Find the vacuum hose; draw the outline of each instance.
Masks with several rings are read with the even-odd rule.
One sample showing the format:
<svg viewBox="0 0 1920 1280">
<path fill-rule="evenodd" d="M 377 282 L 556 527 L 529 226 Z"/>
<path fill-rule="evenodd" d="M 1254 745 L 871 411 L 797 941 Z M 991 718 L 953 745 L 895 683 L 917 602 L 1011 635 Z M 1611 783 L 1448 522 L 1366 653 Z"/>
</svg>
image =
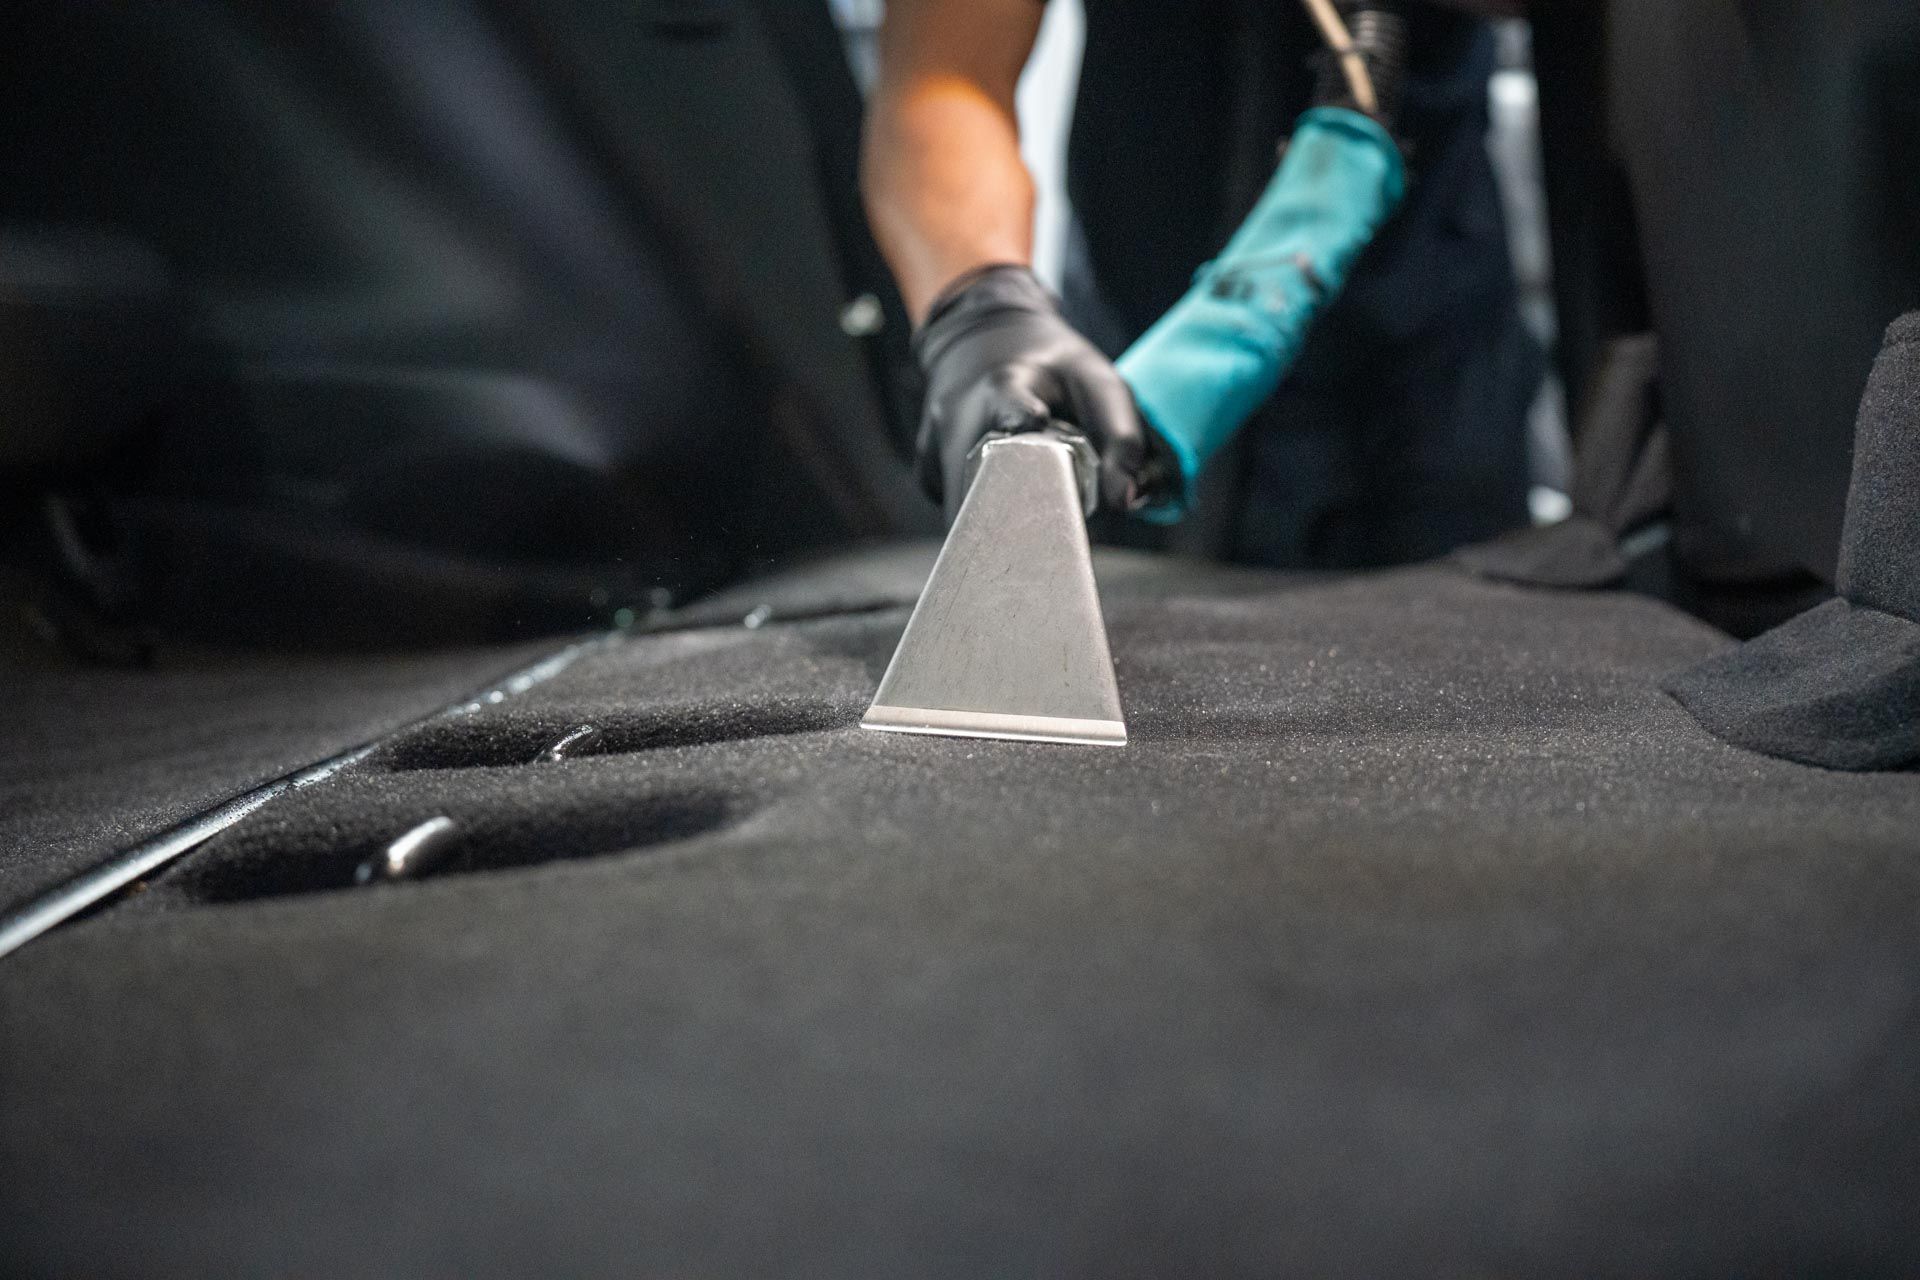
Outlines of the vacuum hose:
<svg viewBox="0 0 1920 1280">
<path fill-rule="evenodd" d="M 1366 70 L 1375 101 L 1367 113 L 1391 126 L 1397 117 L 1404 80 L 1408 49 L 1407 19 L 1395 9 L 1378 4 L 1368 4 L 1354 10 L 1346 20 L 1352 46 Z M 1315 101 L 1326 105 L 1333 101 L 1324 77 Z M 1357 101 L 1349 105 L 1361 106 Z"/>
<path fill-rule="evenodd" d="M 1318 104 L 1300 117 L 1267 190 L 1217 259 L 1200 268 L 1188 293 L 1115 363 L 1164 449 L 1163 476 L 1142 516 L 1155 522 L 1176 522 L 1191 507 L 1199 471 L 1274 391 L 1296 360 L 1312 324 L 1343 288 L 1353 263 L 1398 206 L 1406 180 L 1403 158 L 1388 126 L 1399 100 L 1406 56 L 1406 23 L 1392 8 L 1376 3 L 1353 8 L 1336 38 L 1351 41 L 1345 48 L 1328 38 L 1335 65 L 1323 67 Z M 1355 74 L 1351 64 L 1357 52 L 1365 74 Z M 1373 112 L 1359 109 L 1370 98 Z"/>
</svg>

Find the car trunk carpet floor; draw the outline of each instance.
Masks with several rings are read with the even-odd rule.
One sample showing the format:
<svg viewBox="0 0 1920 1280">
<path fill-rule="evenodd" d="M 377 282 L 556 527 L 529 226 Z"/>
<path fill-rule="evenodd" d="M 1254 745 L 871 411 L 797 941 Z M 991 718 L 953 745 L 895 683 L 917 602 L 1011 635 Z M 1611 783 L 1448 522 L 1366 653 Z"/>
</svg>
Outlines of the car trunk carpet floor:
<svg viewBox="0 0 1920 1280">
<path fill-rule="evenodd" d="M 1317 582 L 1103 559 L 1107 615 L 1133 742 L 1123 751 L 863 733 L 856 723 L 899 636 L 920 573 L 895 553 L 733 593 L 695 626 L 598 650 L 524 697 L 417 728 L 327 783 L 279 799 L 192 854 L 146 891 L 0 962 L 0 1270 L 10 1274 L 1158 1275 L 1910 1272 L 1920 1264 L 1920 933 L 1920 776 L 1826 772 L 1742 751 L 1711 737 L 1657 687 L 1662 674 L 1728 650 L 1727 639 L 1645 598 L 1528 591 L 1436 567 Z M 438 869 L 413 883 L 356 884 L 396 836 L 447 817 Z M 848 611 L 805 618 L 810 593 Z"/>
<path fill-rule="evenodd" d="M 424 717 L 556 647 L 545 642 L 417 654 L 168 654 L 157 669 L 112 669 L 51 662 L 0 664 L 0 909 L 18 905 L 126 847 L 140 842 L 234 795 Z"/>
</svg>

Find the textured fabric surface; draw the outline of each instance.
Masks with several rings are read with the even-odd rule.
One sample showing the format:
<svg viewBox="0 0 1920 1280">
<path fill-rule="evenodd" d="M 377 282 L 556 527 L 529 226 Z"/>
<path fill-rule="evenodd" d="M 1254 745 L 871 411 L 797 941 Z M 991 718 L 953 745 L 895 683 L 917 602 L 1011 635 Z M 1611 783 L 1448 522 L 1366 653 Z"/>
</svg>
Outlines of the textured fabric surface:
<svg viewBox="0 0 1920 1280">
<path fill-rule="evenodd" d="M 1853 468 L 1840 561 L 1839 589 L 1857 603 L 1920 623 L 1920 314 L 1917 310 L 1892 323 L 1863 397 L 1856 429 Z"/>
<path fill-rule="evenodd" d="M 1491 540 L 1464 547 L 1453 553 L 1453 560 L 1467 569 L 1489 579 L 1532 586 L 1589 589 L 1615 585 L 1626 578 L 1630 566 L 1619 548 L 1617 531 L 1593 517 L 1577 513 L 1551 525 L 1518 529 Z"/>
<path fill-rule="evenodd" d="M 1902 769 L 1920 760 L 1920 624 L 1834 599 L 1740 646 L 1668 679 L 1665 687 L 1709 730 L 1732 743 L 1788 759 L 1829 768 L 1860 770 Z"/>
<path fill-rule="evenodd" d="M 1707 727 L 1735 745 L 1805 763 L 1844 769 L 1898 769 L 1920 764 L 1920 311 L 1893 322 L 1862 399 L 1855 439 L 1853 475 L 1836 586 L 1841 596 L 1706 664 L 1674 674 L 1665 686 Z"/>
<path fill-rule="evenodd" d="M 0 965 L 0 1272 L 17 1273 L 1072 1275 L 1894 1273 L 1920 1265 L 1912 1206 L 1920 1195 L 1920 777 L 1820 772 L 1725 747 L 1658 691 L 1659 674 L 1726 649 L 1724 638 L 1644 598 L 1525 592 L 1436 568 L 1316 584 L 1241 575 L 1226 590 L 1176 569 L 1105 592 L 1132 744 L 1122 751 L 869 734 L 855 724 L 905 621 L 904 608 L 641 637 L 586 659 L 531 695 L 411 733 L 347 775 L 272 804 L 126 904 L 29 946 Z M 450 872 L 412 885 L 346 888 L 358 859 L 438 813 L 459 824 Z M 528 764 L 556 734 L 599 723 L 599 755 Z"/>
<path fill-rule="evenodd" d="M 1667 511 L 1670 500 L 1669 460 L 1663 431 L 1657 425 L 1658 350 L 1654 337 L 1642 334 L 1615 339 L 1604 349 L 1581 408 L 1581 417 L 1574 434 L 1579 449 L 1573 466 L 1571 517 L 1551 525 L 1518 529 L 1497 538 L 1463 547 L 1453 555 L 1456 562 L 1484 577 L 1524 585 L 1586 589 L 1618 585 L 1627 579 L 1632 568 L 1620 540 Z"/>
<path fill-rule="evenodd" d="M 84 669 L 10 654 L 0 669 L 0 908 L 8 907 L 233 795 L 430 714 L 557 644 L 543 643 L 410 656 L 296 657 L 195 655 L 163 660 L 158 670 Z"/>
</svg>

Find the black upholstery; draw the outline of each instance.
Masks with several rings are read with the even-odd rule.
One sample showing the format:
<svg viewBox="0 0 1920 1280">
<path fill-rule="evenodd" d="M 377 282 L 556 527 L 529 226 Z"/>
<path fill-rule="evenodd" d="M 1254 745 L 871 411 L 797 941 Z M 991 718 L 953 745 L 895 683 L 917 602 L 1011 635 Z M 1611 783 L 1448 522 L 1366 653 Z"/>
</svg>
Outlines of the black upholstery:
<svg viewBox="0 0 1920 1280">
<path fill-rule="evenodd" d="M 702 628 L 627 642 L 523 697 L 412 733 L 353 773 L 271 804 L 127 903 L 0 960 L 0 1269 L 11 1273 L 854 1274 L 1905 1274 L 1920 1264 L 1920 1024 L 1915 1017 L 1920 777 L 1814 771 L 1719 744 L 1656 688 L 1661 672 L 1723 650 L 1726 640 L 1652 600 L 1492 586 L 1440 567 L 1324 583 L 1104 561 L 1109 621 L 1134 741 L 1122 751 L 875 735 L 853 727 L 906 615 L 925 556 L 843 564 L 714 602 Z M 442 812 L 462 828 L 451 870 L 415 885 L 352 889 L 354 867 L 397 833 Z M 551 736 L 583 720 L 604 726 L 601 755 L 531 764 Z"/>
<path fill-rule="evenodd" d="M 1618 586 L 1627 581 L 1633 568 L 1622 541 L 1670 516 L 1671 480 L 1667 441 L 1659 422 L 1657 341 L 1650 335 L 1639 334 L 1610 341 L 1593 369 L 1575 434 L 1577 441 L 1570 517 L 1549 525 L 1524 528 L 1495 539 L 1462 548 L 1453 558 L 1486 577 L 1527 585 L 1584 589 Z"/>
<path fill-rule="evenodd" d="M 1735 0 L 1612 0 L 1605 18 L 1607 129 L 1627 175 L 1637 218 L 1652 324 L 1661 341 L 1663 403 L 1674 454 L 1678 548 L 1696 574 L 1726 580 L 1768 576 L 1796 566 L 1832 582 L 1840 541 L 1855 405 L 1885 325 L 1920 302 L 1920 188 L 1911 177 L 1920 165 L 1920 11 L 1907 0 L 1850 0 L 1758 4 Z"/>
<path fill-rule="evenodd" d="M 1837 587 L 1840 596 L 1733 650 L 1673 676 L 1666 685 L 1706 728 L 1736 745 L 1805 763 L 1845 769 L 1904 769 L 1920 765 L 1920 315 L 1918 310 L 1890 325 L 1860 406 Z"/>
<path fill-rule="evenodd" d="M 70 475 L 101 463 L 177 391 L 181 302 L 166 262 L 145 246 L 121 236 L 94 231 L 0 228 L 0 437 L 0 482 Z"/>
<path fill-rule="evenodd" d="M 286 639 L 325 639 L 328 611 L 403 612 L 411 596 L 457 597 L 476 579 L 529 582 L 520 630 L 605 622 L 652 586 L 709 587 L 779 552 L 936 526 L 895 452 L 873 341 L 842 333 L 838 313 L 854 293 L 875 291 L 870 260 L 856 289 L 842 264 L 863 234 L 825 184 L 852 180 L 822 158 L 830 141 L 843 168 L 859 109 L 823 6 L 767 23 L 757 6 L 446 0 L 403 5 L 188 2 L 34 7 L 11 14 L 0 70 L 0 238 L 94 228 L 144 247 L 179 294 L 166 397 L 142 409 L 110 472 L 124 544 L 143 556 L 153 610 L 174 625 L 219 632 L 221 615 L 245 611 Z M 325 572 L 285 548 L 289 527 L 335 548 Z M 442 635 L 473 635 L 472 618 L 498 614 L 491 601 L 445 613 Z M 105 343 L 88 356 L 96 380 L 127 364 Z M 570 612 L 551 604 L 586 580 Z M 414 566 L 396 589 L 392 562 Z"/>
<path fill-rule="evenodd" d="M 0 621 L 0 909 L 306 760 L 385 734 L 376 752 L 328 781 L 283 795 L 104 908 L 0 958 L 0 1275 L 1909 1275 L 1920 1271 L 1920 772 L 1816 769 L 1723 742 L 1660 689 L 1669 672 L 1807 655 L 1798 630 L 1751 650 L 1655 599 L 1489 583 L 1446 565 L 1330 579 L 1103 554 L 1098 566 L 1132 741 L 1123 751 L 869 734 L 857 727 L 934 553 L 910 544 L 747 583 L 662 615 L 525 694 L 414 722 L 526 659 L 525 648 L 319 659 L 212 654 L 109 674 L 55 663 Z M 138 480 L 114 495 L 179 617 L 283 639 L 289 623 L 412 640 L 597 616 L 621 604 L 592 557 L 632 535 L 650 554 L 618 587 L 723 579 L 759 554 L 914 522 L 918 502 L 885 454 L 871 358 L 833 324 L 852 254 L 811 184 L 847 159 L 809 150 L 787 26 L 739 0 L 241 4 L 24 5 L 0 45 L 7 165 L 0 222 L 65 227 L 93 219 L 149 248 L 186 309 L 177 407 L 114 441 Z M 1803 118 L 1771 112 L 1709 164 L 1683 89 L 1748 104 L 1754 67 L 1709 53 L 1751 23 L 1764 70 L 1804 5 L 1615 3 L 1643 19 L 1609 76 L 1637 99 L 1616 120 L 1647 235 L 1690 555 L 1733 575 L 1781 561 L 1832 570 L 1835 439 L 1828 402 L 1891 273 L 1814 234 L 1893 201 L 1864 160 L 1824 206 L 1799 186 L 1750 209 L 1725 174 L 1856 115 L 1828 100 Z M 1872 555 L 1845 565 L 1866 594 L 1807 616 L 1886 693 L 1864 724 L 1911 743 L 1913 682 L 1912 467 L 1873 473 Z M 1871 111 L 1910 112 L 1886 24 L 1859 45 L 1804 41 L 1853 69 Z M 454 823 L 445 863 L 419 883 L 361 884 L 388 842 L 440 814 Z M 1614 537 L 1644 510 L 1633 484 L 1594 498 L 1577 558 L 1615 579 Z M 1905 393 L 1868 398 L 1879 454 L 1913 463 Z M 1826 708 L 1852 670 L 1802 663 L 1775 687 Z M 393 463 L 485 441 L 502 447 L 491 472 Z M 570 759 L 541 757 L 579 725 L 600 733 Z M 554 564 L 502 564 L 519 530 Z M 1755 232 L 1748 252 L 1675 211 Z"/>
</svg>

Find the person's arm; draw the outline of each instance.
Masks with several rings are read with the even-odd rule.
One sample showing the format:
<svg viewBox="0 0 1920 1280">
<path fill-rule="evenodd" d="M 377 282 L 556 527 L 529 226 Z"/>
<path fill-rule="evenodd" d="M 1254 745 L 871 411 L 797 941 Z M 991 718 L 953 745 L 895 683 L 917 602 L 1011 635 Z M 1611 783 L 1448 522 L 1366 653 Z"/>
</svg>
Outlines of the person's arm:
<svg viewBox="0 0 1920 1280">
<path fill-rule="evenodd" d="M 1036 39 L 1044 8 L 1042 0 L 891 0 L 880 33 L 880 77 L 869 110 L 864 145 L 862 183 L 870 222 L 917 325 L 939 292 L 964 273 L 990 263 L 1028 264 L 1031 256 L 1035 188 L 1020 156 L 1014 90 Z"/>
<path fill-rule="evenodd" d="M 990 433 L 1032 431 L 1063 424 L 1084 434 L 1098 458 L 1098 486 L 1102 505 L 1126 511 L 1145 501 L 1152 444 L 1124 382 L 1104 355 L 1064 319 L 1057 300 L 1030 271 L 1035 189 L 1020 156 L 1014 93 L 1043 16 L 1043 0 L 891 0 L 880 35 L 880 81 L 868 109 L 862 182 L 871 224 L 916 324 L 912 347 L 927 377 L 927 393 L 916 453 L 922 483 L 954 515 L 963 496 L 972 451 Z"/>
</svg>

